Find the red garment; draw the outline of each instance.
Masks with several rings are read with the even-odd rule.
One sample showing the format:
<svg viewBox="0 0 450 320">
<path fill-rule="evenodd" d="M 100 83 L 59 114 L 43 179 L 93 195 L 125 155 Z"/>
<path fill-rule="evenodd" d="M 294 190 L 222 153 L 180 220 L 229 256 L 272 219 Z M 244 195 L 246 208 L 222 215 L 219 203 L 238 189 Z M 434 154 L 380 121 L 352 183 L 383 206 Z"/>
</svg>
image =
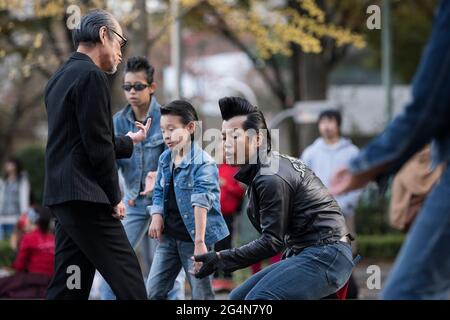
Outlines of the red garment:
<svg viewBox="0 0 450 320">
<path fill-rule="evenodd" d="M 336 292 L 336 298 L 339 300 L 346 300 L 347 294 L 349 284 L 348 280 L 347 282 L 340 290 Z"/>
<path fill-rule="evenodd" d="M 251 266 L 252 274 L 255 274 L 262 270 L 262 261 L 260 261 L 252 265 Z M 279 253 L 278 254 L 274 256 L 269 259 L 269 264 L 273 264 L 278 262 L 281 261 L 282 255 L 283 254 Z"/>
<path fill-rule="evenodd" d="M 13 268 L 17 271 L 27 271 L 31 273 L 43 274 L 53 276 L 54 268 L 55 241 L 53 233 L 43 233 L 39 228 L 29 233 L 24 235 L 21 241 L 17 257 L 13 264 Z"/>
<path fill-rule="evenodd" d="M 221 180 L 221 189 L 220 198 L 221 210 L 224 215 L 231 215 L 236 212 L 240 205 L 242 201 L 245 191 L 243 187 L 239 182 L 234 179 L 234 176 L 240 168 L 234 167 L 227 164 L 220 164 L 219 167 L 219 177 Z"/>
<path fill-rule="evenodd" d="M 20 231 L 24 231 L 26 226 L 29 219 L 27 214 L 21 214 L 17 223 L 17 227 Z"/>
</svg>

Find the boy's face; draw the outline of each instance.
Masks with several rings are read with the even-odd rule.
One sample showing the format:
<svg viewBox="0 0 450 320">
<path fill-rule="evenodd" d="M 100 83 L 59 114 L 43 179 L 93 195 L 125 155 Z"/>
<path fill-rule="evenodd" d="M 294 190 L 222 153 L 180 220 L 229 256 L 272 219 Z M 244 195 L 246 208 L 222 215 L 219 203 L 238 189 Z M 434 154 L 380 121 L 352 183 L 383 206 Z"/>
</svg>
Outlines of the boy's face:
<svg viewBox="0 0 450 320">
<path fill-rule="evenodd" d="M 156 88 L 156 84 L 154 82 L 149 85 L 146 74 L 143 70 L 138 72 L 126 72 L 124 79 L 124 92 L 127 100 L 130 105 L 134 107 L 147 107 L 150 102 L 151 96 L 154 92 Z M 134 87 L 127 91 L 127 85 L 133 85 Z"/>
<path fill-rule="evenodd" d="M 251 133 L 251 134 L 243 129 L 243 125 L 246 120 L 247 116 L 237 116 L 226 121 L 225 119 L 222 124 L 222 133 L 224 152 L 226 163 L 233 165 L 243 165 L 249 163 L 249 159 L 251 159 L 256 155 L 261 139 L 256 133 Z"/>
<path fill-rule="evenodd" d="M 323 117 L 319 122 L 318 127 L 319 125 L 319 131 L 322 137 L 327 139 L 331 139 L 335 138 L 339 136 L 339 127 L 337 122 L 335 118 L 329 117 Z"/>
<path fill-rule="evenodd" d="M 192 121 L 186 125 L 183 124 L 180 116 L 168 114 L 161 116 L 160 126 L 164 141 L 167 146 L 170 150 L 181 150 L 190 140 L 191 134 L 194 134 L 195 125 Z"/>
</svg>

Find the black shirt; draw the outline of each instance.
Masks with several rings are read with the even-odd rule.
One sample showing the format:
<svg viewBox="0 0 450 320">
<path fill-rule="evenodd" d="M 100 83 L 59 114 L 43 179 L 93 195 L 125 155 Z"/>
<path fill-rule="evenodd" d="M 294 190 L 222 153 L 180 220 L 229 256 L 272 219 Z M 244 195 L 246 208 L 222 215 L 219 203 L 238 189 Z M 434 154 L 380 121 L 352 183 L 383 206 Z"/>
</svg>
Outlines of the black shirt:
<svg viewBox="0 0 450 320">
<path fill-rule="evenodd" d="M 146 174 L 149 174 L 145 172 L 142 172 L 141 183 L 140 187 L 140 191 L 144 191 L 146 186 Z M 133 111 L 133 116 L 135 120 L 136 121 L 144 125 L 148 119 L 148 116 L 144 121 L 140 120 L 137 120 L 135 115 Z"/>
<path fill-rule="evenodd" d="M 174 168 L 173 166 L 171 180 L 169 185 L 168 196 L 168 200 L 166 208 L 165 219 L 165 228 L 164 232 L 168 235 L 176 239 L 181 241 L 192 242 L 192 238 L 191 238 L 183 221 L 178 208 L 177 201 L 174 189 Z"/>
</svg>

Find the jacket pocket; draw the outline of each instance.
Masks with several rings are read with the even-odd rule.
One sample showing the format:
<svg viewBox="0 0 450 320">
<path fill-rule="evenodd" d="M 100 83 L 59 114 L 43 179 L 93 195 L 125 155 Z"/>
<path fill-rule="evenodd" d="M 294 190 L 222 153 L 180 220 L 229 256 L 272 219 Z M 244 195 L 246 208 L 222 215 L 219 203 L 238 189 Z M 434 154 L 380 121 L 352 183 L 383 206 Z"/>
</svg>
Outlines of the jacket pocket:
<svg viewBox="0 0 450 320">
<path fill-rule="evenodd" d="M 181 178 L 177 183 L 180 188 L 184 190 L 192 190 L 194 186 L 193 180 L 191 177 L 185 176 L 187 177 L 181 177 Z"/>
</svg>

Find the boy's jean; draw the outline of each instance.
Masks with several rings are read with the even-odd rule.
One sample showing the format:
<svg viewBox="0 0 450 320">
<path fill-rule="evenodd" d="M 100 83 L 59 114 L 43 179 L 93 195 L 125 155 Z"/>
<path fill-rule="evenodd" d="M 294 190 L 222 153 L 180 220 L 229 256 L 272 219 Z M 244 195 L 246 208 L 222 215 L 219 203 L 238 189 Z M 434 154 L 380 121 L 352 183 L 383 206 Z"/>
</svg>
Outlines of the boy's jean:
<svg viewBox="0 0 450 320">
<path fill-rule="evenodd" d="M 126 209 L 126 217 L 123 221 L 124 228 L 131 246 L 136 250 L 143 237 L 146 238 L 150 222 L 150 216 L 146 212 L 146 208 L 150 203 L 148 200 L 142 197 L 138 197 L 135 202 L 135 205 L 132 207 L 125 203 Z M 185 277 L 184 273 L 180 273 L 175 284 L 169 294 L 169 300 L 180 300 L 184 299 L 184 289 Z M 103 278 L 100 287 L 101 300 L 114 300 L 115 296 L 110 287 Z M 152 249 L 150 255 L 155 252 L 156 241 L 152 239 L 151 242 Z M 121 263 L 112 261 L 111 263 Z"/>
<path fill-rule="evenodd" d="M 422 299 L 448 299 L 450 294 L 450 196 L 450 163 L 439 182 L 432 190 L 425 202 L 421 211 L 417 217 L 398 256 L 382 293 L 382 299 L 411 299 L 415 300 Z"/>
<path fill-rule="evenodd" d="M 194 253 L 194 243 L 177 240 L 169 236 L 163 234 L 155 253 L 147 284 L 148 298 L 154 300 L 162 300 L 167 299 L 169 291 L 173 286 L 176 278 L 182 268 L 184 269 L 191 288 L 192 295 L 192 299 L 197 300 L 214 300 L 214 294 L 211 285 L 211 276 L 202 279 L 198 279 L 189 272 L 193 270 L 193 262 L 191 258 Z"/>
<path fill-rule="evenodd" d="M 308 247 L 296 255 L 280 261 L 265 268 L 247 280 L 242 284 L 231 292 L 230 296 L 230 300 L 275 300 L 320 299 L 330 295 L 338 291 L 348 280 L 352 272 L 354 266 L 351 247 L 349 244 L 342 242 L 327 244 Z"/>
</svg>

